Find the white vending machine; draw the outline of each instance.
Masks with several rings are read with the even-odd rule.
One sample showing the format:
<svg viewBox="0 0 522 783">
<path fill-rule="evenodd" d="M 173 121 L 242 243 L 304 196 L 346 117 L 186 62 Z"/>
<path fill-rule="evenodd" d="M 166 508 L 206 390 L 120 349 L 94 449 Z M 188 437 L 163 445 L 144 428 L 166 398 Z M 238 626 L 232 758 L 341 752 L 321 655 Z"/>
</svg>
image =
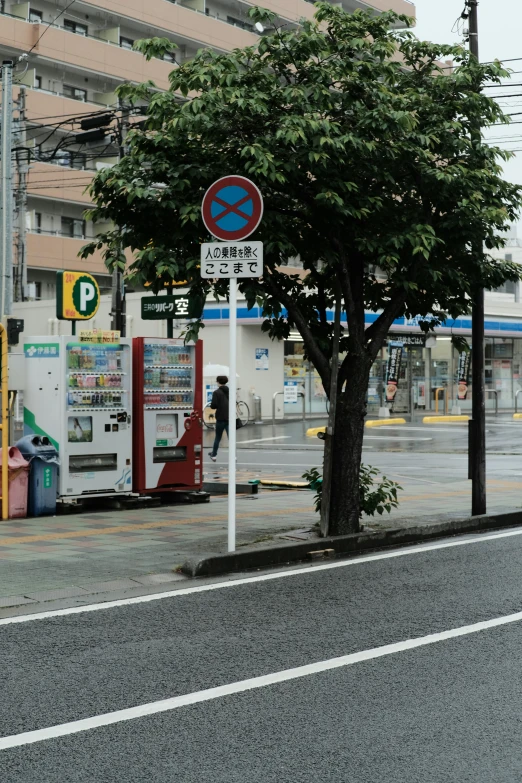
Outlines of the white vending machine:
<svg viewBox="0 0 522 783">
<path fill-rule="evenodd" d="M 130 494 L 132 490 L 132 476 L 131 379 L 131 340 L 123 338 L 111 343 L 82 342 L 75 336 L 44 336 L 28 338 L 24 344 L 26 379 L 24 395 L 24 434 L 46 435 L 58 450 L 60 461 L 58 489 L 58 497 L 77 498 L 92 495 Z"/>
</svg>

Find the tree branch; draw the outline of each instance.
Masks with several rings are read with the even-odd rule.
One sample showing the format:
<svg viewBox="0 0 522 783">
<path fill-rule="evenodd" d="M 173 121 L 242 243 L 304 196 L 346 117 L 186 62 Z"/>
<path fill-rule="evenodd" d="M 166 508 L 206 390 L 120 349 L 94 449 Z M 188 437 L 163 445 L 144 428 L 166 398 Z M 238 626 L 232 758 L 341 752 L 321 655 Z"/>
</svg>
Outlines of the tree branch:
<svg viewBox="0 0 522 783">
<path fill-rule="evenodd" d="M 374 360 L 384 341 L 394 320 L 397 318 L 404 306 L 404 290 L 396 290 L 392 295 L 389 301 L 375 322 L 368 327 L 365 331 L 367 346 L 367 350 L 371 358 Z"/>
<path fill-rule="evenodd" d="M 266 275 L 265 280 L 273 295 L 284 304 L 292 320 L 295 324 L 303 339 L 308 356 L 319 373 L 324 387 L 329 388 L 331 370 L 327 359 L 315 340 L 306 318 L 299 309 L 291 295 L 277 285 L 272 275 Z"/>
<path fill-rule="evenodd" d="M 362 298 L 362 291 L 358 291 L 360 300 L 358 302 L 355 294 L 351 272 L 356 276 L 358 271 L 350 268 L 348 258 L 340 241 L 334 238 L 334 243 L 337 247 L 341 261 L 339 272 L 339 282 L 346 308 L 349 334 L 353 341 L 354 346 L 360 352 L 364 347 L 364 304 Z"/>
</svg>

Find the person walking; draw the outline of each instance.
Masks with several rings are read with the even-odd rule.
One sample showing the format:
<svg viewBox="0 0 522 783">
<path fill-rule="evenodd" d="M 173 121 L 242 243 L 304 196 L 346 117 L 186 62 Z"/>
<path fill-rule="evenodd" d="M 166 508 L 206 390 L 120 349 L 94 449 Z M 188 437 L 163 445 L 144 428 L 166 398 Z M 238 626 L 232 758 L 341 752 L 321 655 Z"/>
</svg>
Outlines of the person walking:
<svg viewBox="0 0 522 783">
<path fill-rule="evenodd" d="M 229 387 L 227 386 L 228 380 L 227 376 L 219 376 L 215 379 L 219 386 L 213 393 L 211 404 L 211 409 L 215 411 L 216 426 L 215 433 L 215 438 L 212 451 L 208 453 L 213 462 L 215 462 L 223 432 L 226 431 L 228 438 L 229 430 Z"/>
</svg>

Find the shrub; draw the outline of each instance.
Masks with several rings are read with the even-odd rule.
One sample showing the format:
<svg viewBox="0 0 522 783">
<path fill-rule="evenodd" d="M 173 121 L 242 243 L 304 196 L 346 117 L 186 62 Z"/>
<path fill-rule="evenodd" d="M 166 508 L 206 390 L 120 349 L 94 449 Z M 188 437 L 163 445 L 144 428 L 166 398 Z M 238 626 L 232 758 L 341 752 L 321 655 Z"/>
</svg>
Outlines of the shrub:
<svg viewBox="0 0 522 783">
<path fill-rule="evenodd" d="M 376 481 L 376 477 L 380 475 L 380 471 L 376 468 L 368 465 L 360 464 L 360 488 L 361 518 L 363 515 L 374 516 L 376 512 L 381 516 L 385 511 L 389 513 L 399 505 L 398 492 L 403 489 L 399 484 L 382 475 L 381 481 Z M 314 499 L 315 509 L 318 513 L 321 507 L 322 491 L 322 477 L 317 468 L 312 468 L 303 474 L 303 478 L 309 482 L 311 489 L 316 491 Z"/>
</svg>

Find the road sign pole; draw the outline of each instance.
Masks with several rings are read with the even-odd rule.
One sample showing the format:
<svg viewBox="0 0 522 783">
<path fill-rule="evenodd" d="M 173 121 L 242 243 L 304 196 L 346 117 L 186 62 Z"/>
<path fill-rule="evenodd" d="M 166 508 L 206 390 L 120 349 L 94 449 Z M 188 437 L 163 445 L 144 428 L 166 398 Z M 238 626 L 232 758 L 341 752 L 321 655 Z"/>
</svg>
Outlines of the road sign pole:
<svg viewBox="0 0 522 783">
<path fill-rule="evenodd" d="M 237 278 L 230 278 L 229 285 L 229 415 L 229 431 L 228 435 L 229 445 L 228 516 L 228 552 L 234 552 L 236 548 L 236 405 L 237 383 L 236 375 L 237 353 Z"/>
<path fill-rule="evenodd" d="M 201 278 L 206 279 L 229 279 L 229 425 L 228 429 L 229 457 L 228 486 L 228 552 L 234 552 L 236 548 L 236 401 L 237 397 L 236 374 L 237 288 L 237 278 L 261 278 L 263 273 L 263 245 L 260 241 L 242 242 L 257 229 L 263 214 L 263 199 L 258 187 L 250 180 L 240 175 L 230 175 L 221 178 L 210 186 L 203 197 L 201 209 L 202 219 L 207 231 L 220 243 L 201 243 Z"/>
</svg>

